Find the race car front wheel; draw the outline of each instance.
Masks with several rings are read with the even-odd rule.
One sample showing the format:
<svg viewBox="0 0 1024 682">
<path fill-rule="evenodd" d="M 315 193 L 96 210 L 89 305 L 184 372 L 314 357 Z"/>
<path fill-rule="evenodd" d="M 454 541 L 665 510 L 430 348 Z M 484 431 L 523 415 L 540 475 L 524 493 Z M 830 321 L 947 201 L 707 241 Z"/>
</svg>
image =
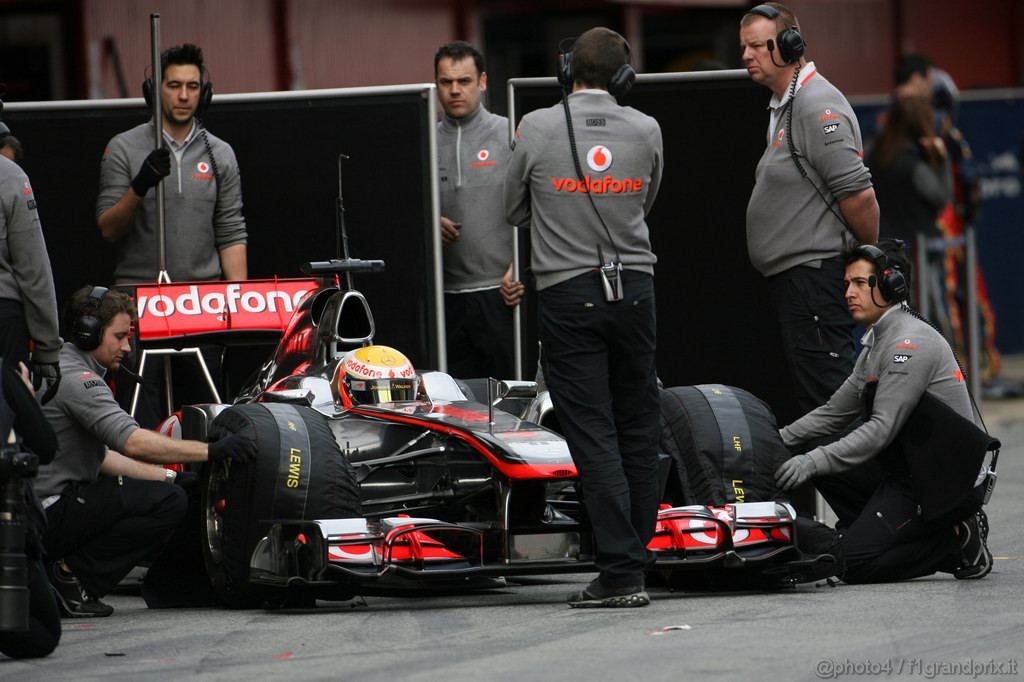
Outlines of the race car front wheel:
<svg viewBox="0 0 1024 682">
<path fill-rule="evenodd" d="M 220 414 L 210 427 L 212 439 L 235 433 L 249 436 L 257 443 L 257 459 L 249 463 L 228 461 L 204 465 L 201 482 L 203 513 L 202 528 L 204 557 L 211 582 L 221 602 L 232 608 L 249 608 L 281 602 L 281 592 L 249 583 L 249 564 L 254 547 L 270 528 L 270 520 L 304 520 L 360 517 L 361 509 L 354 469 L 341 452 L 325 417 L 312 409 L 288 404 L 247 404 L 233 406 Z"/>
</svg>

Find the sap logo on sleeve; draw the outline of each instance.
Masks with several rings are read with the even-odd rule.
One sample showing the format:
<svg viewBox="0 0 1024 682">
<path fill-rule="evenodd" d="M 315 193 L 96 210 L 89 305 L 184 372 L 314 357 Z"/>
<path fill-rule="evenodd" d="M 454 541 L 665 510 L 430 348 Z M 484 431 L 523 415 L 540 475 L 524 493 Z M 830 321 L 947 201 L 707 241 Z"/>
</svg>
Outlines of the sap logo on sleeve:
<svg viewBox="0 0 1024 682">
<path fill-rule="evenodd" d="M 831 123 L 823 126 L 822 129 L 824 135 L 829 135 L 834 133 L 838 131 L 840 127 L 840 123 L 836 122 L 837 123 Z"/>
</svg>

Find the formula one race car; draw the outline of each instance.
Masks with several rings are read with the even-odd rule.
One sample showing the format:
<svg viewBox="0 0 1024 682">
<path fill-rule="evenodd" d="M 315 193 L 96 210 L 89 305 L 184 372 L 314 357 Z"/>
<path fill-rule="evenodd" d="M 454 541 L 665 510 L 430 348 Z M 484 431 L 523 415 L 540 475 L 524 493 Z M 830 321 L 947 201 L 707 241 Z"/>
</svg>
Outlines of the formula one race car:
<svg viewBox="0 0 1024 682">
<path fill-rule="evenodd" d="M 374 326 L 369 304 L 360 293 L 340 285 L 338 275 L 377 262 L 346 259 L 308 266 L 325 280 L 297 304 L 275 351 L 232 405 L 187 406 L 161 429 L 199 440 L 244 432 L 258 443 L 258 460 L 205 466 L 202 474 L 203 548 L 210 577 L 221 600 L 232 607 L 281 602 L 284 594 L 335 599 L 398 588 L 474 586 L 511 576 L 592 571 L 593 541 L 585 506 L 580 500 L 576 469 L 563 437 L 541 425 L 551 404 L 533 383 L 492 380 L 460 381 L 437 371 L 416 371 L 401 351 L 373 344 Z M 748 586 L 775 587 L 826 577 L 832 557 L 806 557 L 795 547 L 796 514 L 788 503 L 762 502 L 701 506 L 662 506 L 650 548 L 658 557 L 653 572 L 671 584 L 686 584 L 689 577 L 712 574 L 742 576 Z M 668 478 L 669 458 L 663 457 L 662 481 Z"/>
</svg>

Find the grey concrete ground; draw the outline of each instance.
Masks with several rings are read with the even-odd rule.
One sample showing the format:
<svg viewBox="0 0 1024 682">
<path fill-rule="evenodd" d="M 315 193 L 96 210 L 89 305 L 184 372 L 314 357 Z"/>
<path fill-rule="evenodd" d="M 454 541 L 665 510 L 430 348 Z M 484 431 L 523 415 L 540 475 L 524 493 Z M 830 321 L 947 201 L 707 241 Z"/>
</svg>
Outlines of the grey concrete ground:
<svg viewBox="0 0 1024 682">
<path fill-rule="evenodd" d="M 1003 440 L 996 495 L 988 509 L 992 528 L 989 544 L 996 557 L 993 573 L 982 581 L 958 581 L 945 574 L 899 584 L 837 587 L 807 585 L 781 592 L 717 594 L 652 592 L 654 603 L 649 608 L 605 611 L 567 609 L 563 597 L 590 579 L 585 575 L 533 580 L 490 593 L 398 599 L 373 597 L 358 603 L 323 603 L 314 611 L 147 610 L 138 596 L 114 595 L 108 601 L 118 609 L 112 618 L 66 622 L 62 643 L 50 658 L 32 663 L 0 659 L 0 678 L 16 680 L 308 680 L 492 680 L 879 679 L 1014 679 L 1024 675 L 1024 542 L 1020 517 L 1024 485 L 1024 399 L 983 404 L 990 431 Z"/>
</svg>

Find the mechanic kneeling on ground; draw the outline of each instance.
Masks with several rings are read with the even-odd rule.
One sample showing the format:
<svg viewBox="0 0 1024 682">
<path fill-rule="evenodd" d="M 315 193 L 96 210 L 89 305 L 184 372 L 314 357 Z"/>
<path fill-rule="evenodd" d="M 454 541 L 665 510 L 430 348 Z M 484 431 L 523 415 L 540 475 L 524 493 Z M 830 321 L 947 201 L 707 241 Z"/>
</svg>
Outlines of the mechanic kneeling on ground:
<svg viewBox="0 0 1024 682">
<path fill-rule="evenodd" d="M 981 579 L 992 570 L 992 557 L 987 547 L 988 520 L 981 506 L 984 494 L 970 467 L 951 499 L 963 498 L 952 510 L 930 517 L 926 499 L 935 499 L 936 491 L 949 489 L 950 474 L 969 450 L 961 445 L 976 434 L 970 398 L 962 372 L 947 341 L 905 303 L 911 284 L 909 263 L 900 240 L 882 240 L 875 246 L 859 246 L 844 255 L 847 305 L 854 320 L 868 327 L 854 372 L 825 404 L 779 431 L 784 441 L 791 449 L 819 437 L 846 433 L 840 439 L 791 458 L 775 473 L 780 489 L 790 490 L 811 478 L 838 517 L 835 530 L 808 520 L 801 528 L 801 537 L 818 551 L 834 554 L 839 562 L 838 576 L 850 584 L 898 581 L 946 571 L 959 579 Z M 910 447 L 901 432 L 917 409 L 935 417 L 941 433 Z M 926 452 L 923 466 L 910 450 Z M 863 416 L 863 423 L 850 429 Z"/>
<path fill-rule="evenodd" d="M 52 463 L 41 467 L 33 485 L 46 510 L 48 529 L 42 541 L 50 561 L 46 570 L 64 616 L 94 617 L 111 615 L 113 608 L 99 600 L 138 564 L 159 554 L 185 518 L 189 500 L 183 486 L 194 474 L 178 474 L 157 464 L 218 461 L 228 457 L 251 460 L 255 455 L 255 443 L 236 434 L 212 443 L 177 440 L 144 429 L 119 406 L 104 379 L 105 372 L 118 370 L 129 347 L 129 339 L 137 308 L 136 302 L 124 293 L 88 286 L 74 292 L 63 313 L 69 339 L 60 350 L 60 365 L 64 378 L 54 399 L 43 408 L 56 433 L 59 449 Z M 156 573 L 173 574 L 156 570 L 167 551 L 157 559 L 146 580 Z"/>
</svg>

